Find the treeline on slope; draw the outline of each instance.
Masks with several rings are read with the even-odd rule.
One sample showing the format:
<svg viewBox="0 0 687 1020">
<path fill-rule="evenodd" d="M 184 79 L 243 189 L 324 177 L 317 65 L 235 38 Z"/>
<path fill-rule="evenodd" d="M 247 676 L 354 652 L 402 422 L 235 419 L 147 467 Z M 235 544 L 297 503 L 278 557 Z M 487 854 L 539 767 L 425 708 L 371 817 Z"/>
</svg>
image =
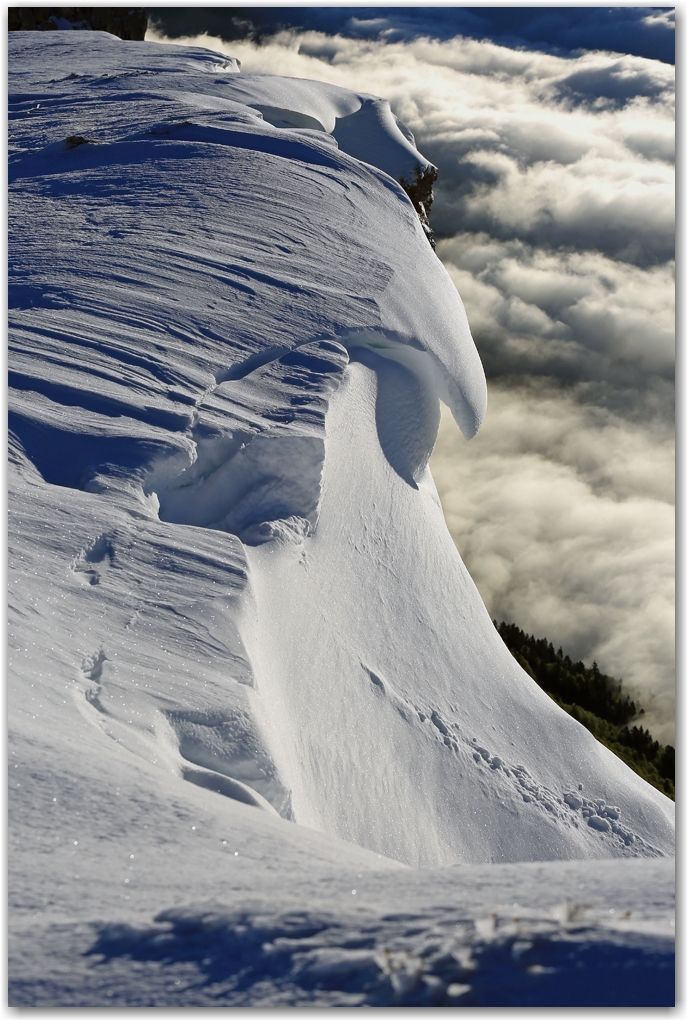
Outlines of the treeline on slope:
<svg viewBox="0 0 687 1020">
<path fill-rule="evenodd" d="M 621 681 L 600 672 L 595 661 L 589 669 L 581 661 L 575 662 L 545 639 L 538 639 L 512 624 L 494 622 L 497 631 L 519 664 L 557 704 L 587 728 L 591 733 L 645 780 L 671 798 L 675 800 L 675 748 L 669 745 L 660 745 L 643 726 L 629 725 L 645 711 L 623 691 Z"/>
</svg>

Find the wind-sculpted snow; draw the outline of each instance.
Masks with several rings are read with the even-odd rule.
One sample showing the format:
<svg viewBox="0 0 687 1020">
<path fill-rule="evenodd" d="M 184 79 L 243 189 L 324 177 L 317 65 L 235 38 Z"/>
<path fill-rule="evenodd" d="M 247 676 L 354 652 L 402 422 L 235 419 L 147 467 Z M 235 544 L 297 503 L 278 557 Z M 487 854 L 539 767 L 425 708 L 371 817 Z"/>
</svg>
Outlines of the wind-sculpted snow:
<svg viewBox="0 0 687 1020">
<path fill-rule="evenodd" d="M 114 1006 L 407 1006 L 670 1006 L 674 1001 L 673 933 L 667 916 L 673 903 L 669 862 L 597 862 L 593 875 L 587 862 L 558 862 L 541 865 L 497 865 L 415 873 L 337 874 L 325 896 L 311 883 L 306 906 L 275 890 L 273 877 L 254 899 L 239 898 L 232 906 L 218 899 L 168 908 L 134 921 L 54 926 L 45 939 L 54 952 L 39 979 L 29 982 L 31 947 L 26 936 L 18 942 L 25 956 L 12 961 L 11 999 L 19 1005 L 49 1005 L 59 1001 L 78 1007 L 96 1002 Z M 649 901 L 642 888 L 647 878 L 653 891 Z M 444 899 L 440 898 L 435 880 L 440 877 Z"/>
<path fill-rule="evenodd" d="M 240 76 L 236 64 L 208 51 L 122 42 L 101 33 L 12 33 L 10 164 L 10 746 L 13 774 L 11 903 L 19 941 L 39 922 L 44 933 L 27 966 L 38 974 L 60 917 L 90 925 L 90 950 L 114 961 L 159 944 L 152 919 L 164 908 L 264 887 L 265 868 L 327 884 L 339 865 L 359 876 L 419 865 L 670 855 L 673 847 L 672 806 L 559 709 L 517 665 L 500 640 L 446 530 L 428 465 L 444 399 L 468 439 L 485 415 L 486 384 L 460 299 L 399 180 L 429 167 L 381 100 L 310 82 Z M 370 963 L 365 933 L 365 962 L 328 936 L 305 963 L 278 965 L 312 999 L 321 973 L 346 974 L 363 966 L 355 1001 L 380 1004 L 417 985 L 416 964 Z M 109 993 L 82 975 L 85 999 L 58 980 L 51 992 L 15 983 L 16 1004 L 107 1004 Z M 462 971 L 432 958 L 427 995 L 457 1000 Z M 222 940 L 235 938 L 231 909 L 219 922 Z M 257 956 L 249 983 L 266 979 Z M 165 914 L 176 940 L 180 913 Z M 94 929 L 96 916 L 125 926 Z M 263 1001 L 255 990 L 234 1005 Z M 137 881 L 141 856 L 149 870 Z"/>
<path fill-rule="evenodd" d="M 345 349 L 335 342 L 320 342 L 297 347 L 290 351 L 269 351 L 245 360 L 218 376 L 217 386 L 206 392 L 196 410 L 191 431 L 195 445 L 195 460 L 190 465 L 185 455 L 162 462 L 148 477 L 145 488 L 158 500 L 160 519 L 185 524 L 194 524 L 230 531 L 252 544 L 267 540 L 277 533 L 294 528 L 302 538 L 316 526 L 324 451 L 323 428 L 328 394 L 337 387 L 348 359 Z M 233 409 L 238 426 L 227 437 L 226 430 L 229 406 Z"/>
</svg>

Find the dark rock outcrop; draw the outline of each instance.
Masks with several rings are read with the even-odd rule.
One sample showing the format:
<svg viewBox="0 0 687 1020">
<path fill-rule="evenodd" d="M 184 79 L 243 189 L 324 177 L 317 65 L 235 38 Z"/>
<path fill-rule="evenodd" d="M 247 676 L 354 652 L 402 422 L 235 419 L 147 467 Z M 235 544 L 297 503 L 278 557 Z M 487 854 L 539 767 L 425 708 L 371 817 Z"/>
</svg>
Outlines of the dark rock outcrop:
<svg viewBox="0 0 687 1020">
<path fill-rule="evenodd" d="M 45 30 L 76 29 L 108 32 L 124 40 L 144 41 L 148 21 L 147 14 L 143 8 L 118 7 L 96 7 L 80 8 L 47 6 L 26 8 L 16 7 L 8 7 L 8 31 L 25 30 Z"/>
<path fill-rule="evenodd" d="M 436 247 L 434 233 L 429 224 L 429 216 L 433 199 L 433 185 L 436 181 L 438 176 L 438 169 L 431 164 L 423 168 L 417 167 L 414 172 L 412 181 L 408 182 L 405 178 L 401 178 L 399 182 L 406 192 L 417 212 L 426 235 L 433 249 Z"/>
</svg>

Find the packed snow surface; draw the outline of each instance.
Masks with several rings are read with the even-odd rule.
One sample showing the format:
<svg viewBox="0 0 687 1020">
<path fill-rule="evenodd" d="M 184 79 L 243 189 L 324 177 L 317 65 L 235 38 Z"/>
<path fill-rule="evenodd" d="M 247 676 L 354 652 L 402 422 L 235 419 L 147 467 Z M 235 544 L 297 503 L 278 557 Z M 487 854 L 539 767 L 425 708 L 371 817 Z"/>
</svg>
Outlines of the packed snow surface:
<svg viewBox="0 0 687 1020">
<path fill-rule="evenodd" d="M 316 82 L 240 74 L 237 63 L 205 50 L 121 41 L 104 33 L 10 33 L 10 703 L 12 993 L 14 1005 L 292 1004 L 487 1004 L 567 1002 L 668 1004 L 671 985 L 670 881 L 674 807 L 568 717 L 529 679 L 502 643 L 448 534 L 428 465 L 443 399 L 468 440 L 484 419 L 487 387 L 462 304 L 401 184 L 431 168 L 383 100 Z M 632 957 L 638 979 L 621 990 L 607 976 Z M 573 957 L 589 977 L 582 990 L 559 980 Z"/>
</svg>

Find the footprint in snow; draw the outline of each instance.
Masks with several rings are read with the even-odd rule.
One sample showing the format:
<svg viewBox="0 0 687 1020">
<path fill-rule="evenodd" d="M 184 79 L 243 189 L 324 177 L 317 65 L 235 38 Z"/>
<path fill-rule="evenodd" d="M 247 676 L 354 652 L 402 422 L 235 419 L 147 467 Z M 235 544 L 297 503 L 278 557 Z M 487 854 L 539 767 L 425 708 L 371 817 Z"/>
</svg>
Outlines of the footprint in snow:
<svg viewBox="0 0 687 1020">
<path fill-rule="evenodd" d="M 100 584 L 102 572 L 113 564 L 115 556 L 113 543 L 106 534 L 101 534 L 91 545 L 84 549 L 78 557 L 71 563 L 71 570 L 86 584 L 93 586 Z"/>
<path fill-rule="evenodd" d="M 102 648 L 90 658 L 84 661 L 81 666 L 83 674 L 91 681 L 98 683 L 102 675 L 103 664 L 107 658 Z"/>
</svg>

